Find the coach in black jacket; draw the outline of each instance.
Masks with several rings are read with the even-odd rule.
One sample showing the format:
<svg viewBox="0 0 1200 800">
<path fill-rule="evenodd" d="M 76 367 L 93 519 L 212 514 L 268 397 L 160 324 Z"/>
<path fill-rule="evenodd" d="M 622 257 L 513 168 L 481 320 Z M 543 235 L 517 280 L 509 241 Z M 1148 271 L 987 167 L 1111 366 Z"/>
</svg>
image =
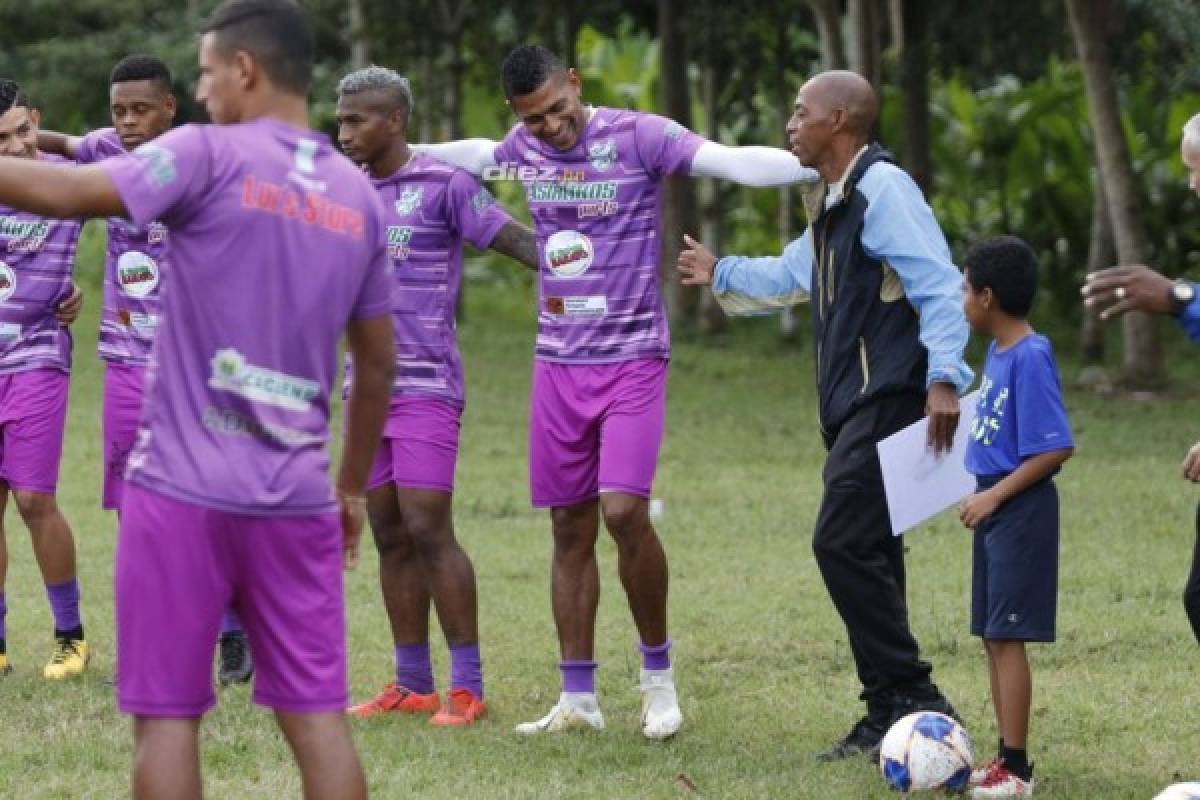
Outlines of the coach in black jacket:
<svg viewBox="0 0 1200 800">
<path fill-rule="evenodd" d="M 846 626 L 867 712 L 822 759 L 832 760 L 875 751 L 891 722 L 917 709 L 955 713 L 931 679 L 931 666 L 922 660 L 908 624 L 903 544 L 892 532 L 875 443 L 929 414 L 931 448 L 949 450 L 959 418 L 958 397 L 974 379 L 962 358 L 969 330 L 962 308 L 961 274 L 951 261 L 946 242 L 919 188 L 882 147 L 869 142 L 879 108 L 871 85 L 857 74 L 837 71 L 817 75 L 801 88 L 788 129 L 792 150 L 803 165 L 818 169 L 827 186 L 823 202 L 810 211 L 811 226 L 777 258 L 715 257 L 695 241 L 679 256 L 684 283 L 712 285 L 717 298 L 730 313 L 760 313 L 810 299 L 813 317 L 820 423 L 828 455 L 824 471 L 824 492 L 814 535 L 814 551 L 827 589 Z"/>
</svg>

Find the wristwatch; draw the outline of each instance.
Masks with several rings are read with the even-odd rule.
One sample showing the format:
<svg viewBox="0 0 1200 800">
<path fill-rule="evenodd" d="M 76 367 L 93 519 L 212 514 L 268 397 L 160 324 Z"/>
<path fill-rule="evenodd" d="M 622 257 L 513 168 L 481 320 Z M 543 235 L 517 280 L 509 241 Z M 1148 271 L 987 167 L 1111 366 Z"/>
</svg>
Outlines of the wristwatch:
<svg viewBox="0 0 1200 800">
<path fill-rule="evenodd" d="M 1187 281 L 1179 280 L 1172 283 L 1169 293 L 1169 301 L 1172 315 L 1179 316 L 1194 300 L 1196 296 L 1196 287 Z"/>
</svg>

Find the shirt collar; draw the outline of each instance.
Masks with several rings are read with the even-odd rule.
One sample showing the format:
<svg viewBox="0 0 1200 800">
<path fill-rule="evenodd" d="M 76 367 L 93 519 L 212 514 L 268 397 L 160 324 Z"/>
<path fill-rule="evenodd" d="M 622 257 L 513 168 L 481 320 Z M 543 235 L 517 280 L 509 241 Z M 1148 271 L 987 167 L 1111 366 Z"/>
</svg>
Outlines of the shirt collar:
<svg viewBox="0 0 1200 800">
<path fill-rule="evenodd" d="M 870 144 L 864 144 L 857 152 L 846 167 L 840 179 L 828 187 L 825 202 L 825 208 L 828 209 L 838 204 L 843 198 L 845 184 L 848 177 L 851 173 L 862 156 L 868 148 Z"/>
</svg>

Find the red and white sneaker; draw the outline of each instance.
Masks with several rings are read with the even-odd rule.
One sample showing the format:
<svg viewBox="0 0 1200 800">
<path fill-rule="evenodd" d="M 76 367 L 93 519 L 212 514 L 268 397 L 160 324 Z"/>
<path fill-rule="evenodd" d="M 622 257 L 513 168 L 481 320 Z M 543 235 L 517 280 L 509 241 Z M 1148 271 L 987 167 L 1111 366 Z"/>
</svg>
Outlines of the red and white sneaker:
<svg viewBox="0 0 1200 800">
<path fill-rule="evenodd" d="M 992 770 L 1000 763 L 1000 757 L 996 756 L 981 766 L 974 768 L 971 773 L 967 786 L 968 789 L 972 789 L 983 784 Z"/>
<path fill-rule="evenodd" d="M 482 699 L 476 696 L 471 690 L 463 688 L 449 690 L 444 706 L 430 719 L 431 724 L 437 726 L 467 726 L 472 724 L 477 720 L 486 716 L 486 707 Z"/>
<path fill-rule="evenodd" d="M 1008 770 L 1003 761 L 999 761 L 989 771 L 982 783 L 974 788 L 971 793 L 971 798 L 1032 798 L 1034 785 L 1032 777 L 1027 782 Z"/>
<path fill-rule="evenodd" d="M 347 714 L 361 719 L 365 719 L 387 713 L 432 714 L 438 711 L 441 705 L 438 693 L 424 694 L 415 693 L 393 682 L 384 687 L 380 693 L 370 700 L 347 709 Z"/>
</svg>

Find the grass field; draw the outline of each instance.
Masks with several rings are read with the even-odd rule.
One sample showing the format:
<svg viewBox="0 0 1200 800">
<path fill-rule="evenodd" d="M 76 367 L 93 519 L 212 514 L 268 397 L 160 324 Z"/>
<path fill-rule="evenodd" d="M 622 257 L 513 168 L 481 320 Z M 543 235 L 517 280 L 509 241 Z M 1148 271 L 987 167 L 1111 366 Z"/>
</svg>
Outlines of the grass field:
<svg viewBox="0 0 1200 800">
<path fill-rule="evenodd" d="M 606 540 L 600 548 L 603 587 L 597 637 L 599 688 L 610 729 L 604 734 L 520 740 L 511 726 L 544 713 L 557 695 L 556 647 L 549 607 L 549 544 L 547 515 L 529 509 L 526 484 L 525 424 L 532 328 L 527 287 L 474 289 L 461 337 L 468 373 L 469 395 L 458 477 L 455 522 L 478 573 L 490 719 L 466 732 L 434 729 L 419 720 L 390 718 L 354 726 L 374 797 L 600 798 L 872 798 L 889 796 L 876 769 L 862 761 L 824 767 L 810 755 L 841 735 L 858 714 L 855 680 L 843 631 L 824 591 L 809 548 L 822 465 L 808 352 L 780 345 L 764 324 L 743 324 L 720 342 L 677 342 L 669 395 L 668 430 L 655 492 L 665 505 L 659 528 L 671 561 L 671 625 L 686 728 L 669 743 L 648 743 L 639 735 L 635 634 L 615 575 L 614 550 Z M 1080 450 L 1059 479 L 1064 512 L 1058 643 L 1034 648 L 1035 700 L 1031 749 L 1043 798 L 1149 798 L 1175 779 L 1200 779 L 1200 656 L 1178 601 L 1191 553 L 1195 492 L 1179 478 L 1177 464 L 1200 431 L 1195 421 L 1194 379 L 1186 379 L 1168 396 L 1151 401 L 1067 395 Z M 17 671 L 0 683 L 0 798 L 114 798 L 126 795 L 131 737 L 104 684 L 113 664 L 111 581 L 115 520 L 100 511 L 100 367 L 94 355 L 98 295 L 93 287 L 85 316 L 77 326 L 76 363 L 59 498 L 77 534 L 85 619 L 97 657 L 84 680 L 51 686 L 39 677 L 50 647 L 50 616 L 22 522 L 11 510 L 6 520 L 10 552 L 8 642 Z M 968 634 L 969 535 L 948 515 L 908 536 L 912 623 L 943 689 L 959 708 L 981 751 L 989 756 L 995 742 L 982 649 Z M 218 798 L 299 797 L 299 781 L 269 715 L 251 705 L 246 687 L 228 689 L 202 729 L 207 796 Z M 368 544 L 360 569 L 347 577 L 352 691 L 357 699 L 372 693 L 390 677 L 391 648 L 376 582 L 376 560 Z M 434 646 L 439 683 L 448 675 L 444 647 Z"/>
</svg>

